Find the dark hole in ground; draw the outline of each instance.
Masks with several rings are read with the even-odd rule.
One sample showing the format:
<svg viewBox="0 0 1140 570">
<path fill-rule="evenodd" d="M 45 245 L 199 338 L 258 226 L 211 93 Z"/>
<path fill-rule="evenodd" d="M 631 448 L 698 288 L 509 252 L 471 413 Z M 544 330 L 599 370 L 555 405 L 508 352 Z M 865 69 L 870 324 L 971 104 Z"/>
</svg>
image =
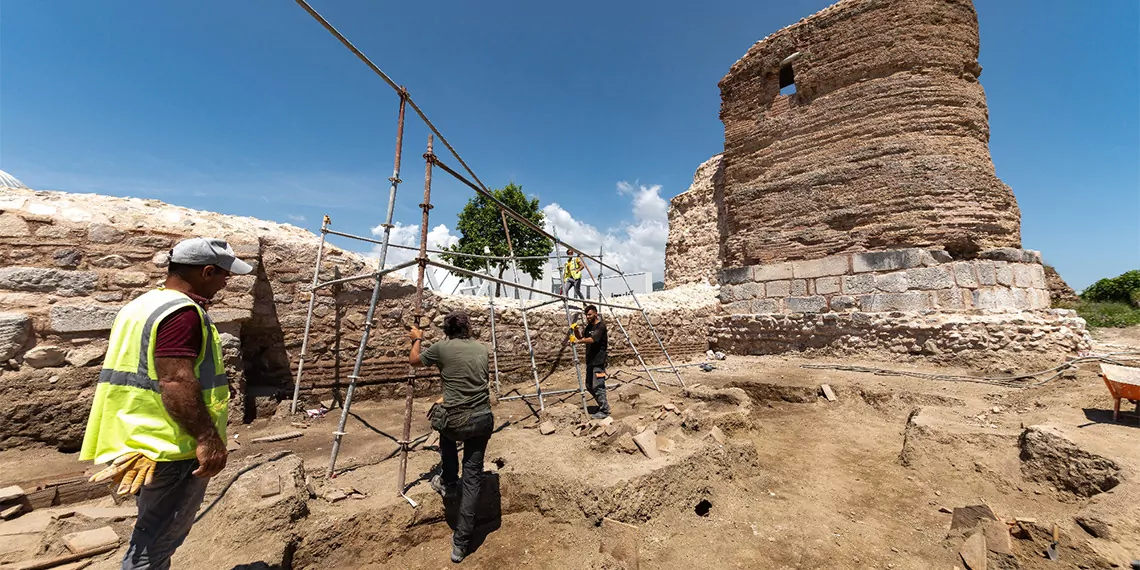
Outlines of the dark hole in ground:
<svg viewBox="0 0 1140 570">
<path fill-rule="evenodd" d="M 712 507 L 712 503 L 707 500 L 703 499 L 695 506 L 695 512 L 698 516 L 707 517 Z"/>
<path fill-rule="evenodd" d="M 497 467 L 498 469 L 502 469 L 506 464 L 507 463 L 505 459 L 500 457 L 492 461 Z"/>
</svg>

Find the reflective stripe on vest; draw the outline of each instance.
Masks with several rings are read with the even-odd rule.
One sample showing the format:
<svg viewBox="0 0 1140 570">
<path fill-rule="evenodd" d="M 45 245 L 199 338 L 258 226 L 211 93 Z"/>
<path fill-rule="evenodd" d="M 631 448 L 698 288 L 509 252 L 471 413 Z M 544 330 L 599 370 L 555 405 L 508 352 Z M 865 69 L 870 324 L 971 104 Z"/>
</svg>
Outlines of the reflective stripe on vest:
<svg viewBox="0 0 1140 570">
<path fill-rule="evenodd" d="M 220 435 L 224 438 L 229 396 L 228 381 L 222 364 L 220 340 L 216 329 L 206 313 L 185 294 L 161 289 L 146 293 L 120 310 L 112 329 L 110 345 L 100 374 L 80 456 L 81 460 L 93 459 L 97 462 L 106 462 L 128 451 L 138 451 L 157 461 L 173 461 L 195 457 L 196 442 L 167 412 L 161 398 L 157 372 L 154 367 L 155 334 L 162 319 L 185 307 L 193 307 L 201 317 L 203 346 L 194 363 L 194 372 L 202 391 L 202 398 Z"/>
<path fill-rule="evenodd" d="M 565 276 L 572 279 L 580 279 L 582 272 L 582 265 L 579 258 L 571 258 L 567 263 L 565 267 Z"/>
</svg>

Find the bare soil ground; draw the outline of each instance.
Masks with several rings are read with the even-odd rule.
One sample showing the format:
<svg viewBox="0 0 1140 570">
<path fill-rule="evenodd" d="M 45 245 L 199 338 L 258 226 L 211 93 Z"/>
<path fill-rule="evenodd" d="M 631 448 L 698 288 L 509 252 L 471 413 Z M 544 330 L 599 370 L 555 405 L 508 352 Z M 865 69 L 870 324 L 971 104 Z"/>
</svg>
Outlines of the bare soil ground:
<svg viewBox="0 0 1140 570">
<path fill-rule="evenodd" d="M 638 526 L 636 547 L 640 568 L 961 568 L 962 532 L 950 532 L 950 508 L 988 504 L 1001 520 L 1027 517 L 1030 536 L 1012 539 L 1012 557 L 990 553 L 990 568 L 1112 568 L 1140 557 L 1140 427 L 1134 415 L 1112 424 L 1112 402 L 1094 364 L 1040 387 L 1026 389 L 802 368 L 825 361 L 785 357 L 730 357 L 711 372 L 684 368 L 688 389 L 664 385 L 662 394 L 651 390 L 644 379 L 618 384 L 610 392 L 617 433 L 593 437 L 572 434 L 582 418 L 580 401 L 574 393 L 550 404 L 542 417 L 556 426 L 555 434 L 542 436 L 527 405 L 518 401 L 495 404 L 497 427 L 487 452 L 489 510 L 478 547 L 462 567 L 621 568 L 624 562 L 599 551 L 604 538 L 618 535 L 606 518 Z M 430 437 L 409 455 L 407 494 L 420 505 L 414 509 L 396 493 L 403 401 L 355 403 L 334 480 L 324 476 L 339 409 L 298 429 L 285 417 L 233 428 L 238 441 L 300 429 L 302 438 L 266 444 L 243 443 L 211 487 L 207 502 L 219 501 L 199 522 L 176 557 L 176 568 L 448 568 L 451 512 L 426 483 L 439 461 Z M 70 455 L 41 450 L 0 453 L 0 486 L 71 474 L 85 469 Z M 1021 443 L 1026 426 L 1051 425 L 1078 450 L 1035 456 Z M 672 451 L 650 460 L 633 447 L 630 437 L 651 424 L 675 445 Z M 1072 481 L 1102 475 L 1103 459 L 1119 468 L 1112 490 L 1083 495 Z M 850 364 L 941 373 L 969 371 L 894 363 L 843 361 Z M 1104 352 L 1140 347 L 1140 334 L 1111 334 Z M 1060 562 L 1049 562 L 1043 555 L 1053 523 L 1061 527 Z M 425 402 L 416 401 L 412 434 L 429 434 Z M 281 495 L 267 499 L 256 493 L 269 475 L 283 482 Z M 550 389 L 573 385 L 573 371 L 548 380 Z M 123 549 L 90 567 L 115 568 Z M 819 394 L 820 384 L 830 384 L 839 400 L 830 403 Z M 252 466 L 229 489 L 225 485 L 241 468 Z M 711 436 L 714 425 L 726 434 L 724 445 Z M 329 502 L 339 489 L 351 498 Z M 37 552 L 52 550 L 45 535 Z M 668 402 L 677 408 L 656 420 Z M 658 372 L 658 382 L 675 379 Z"/>
</svg>

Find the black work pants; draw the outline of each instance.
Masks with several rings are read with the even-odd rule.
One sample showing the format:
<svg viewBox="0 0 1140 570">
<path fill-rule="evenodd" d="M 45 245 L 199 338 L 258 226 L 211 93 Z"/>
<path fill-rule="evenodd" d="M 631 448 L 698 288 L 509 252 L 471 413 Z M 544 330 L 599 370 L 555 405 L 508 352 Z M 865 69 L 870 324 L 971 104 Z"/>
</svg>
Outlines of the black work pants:
<svg viewBox="0 0 1140 570">
<path fill-rule="evenodd" d="M 605 383 L 605 366 L 587 366 L 586 373 L 587 390 L 591 393 L 598 405 L 598 411 L 607 414 L 611 413 L 607 398 L 607 389 Z"/>
<path fill-rule="evenodd" d="M 440 432 L 441 477 L 445 486 L 460 481 L 457 442 L 464 442 L 462 488 L 459 506 L 459 515 L 454 534 L 454 544 L 466 549 L 475 526 L 475 513 L 484 477 L 483 465 L 485 451 L 493 430 L 494 423 L 493 414 L 488 412 L 478 415 L 473 415 L 465 422 L 455 427 L 448 427 Z"/>
</svg>

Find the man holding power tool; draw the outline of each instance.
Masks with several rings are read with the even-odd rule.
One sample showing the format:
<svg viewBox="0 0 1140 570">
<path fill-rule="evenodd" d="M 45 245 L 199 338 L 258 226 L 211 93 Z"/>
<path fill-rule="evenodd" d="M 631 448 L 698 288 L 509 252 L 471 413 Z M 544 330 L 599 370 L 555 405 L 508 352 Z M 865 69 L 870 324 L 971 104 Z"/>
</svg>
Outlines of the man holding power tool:
<svg viewBox="0 0 1140 570">
<path fill-rule="evenodd" d="M 607 399 L 607 390 L 605 385 L 608 342 L 608 336 L 606 326 L 599 316 L 597 307 L 593 304 L 585 306 L 586 326 L 574 325 L 574 331 L 570 338 L 570 343 L 580 343 L 586 345 L 586 374 L 587 388 L 593 396 L 598 405 L 598 410 L 591 416 L 595 419 L 604 419 L 610 415 L 610 409 Z"/>
</svg>

